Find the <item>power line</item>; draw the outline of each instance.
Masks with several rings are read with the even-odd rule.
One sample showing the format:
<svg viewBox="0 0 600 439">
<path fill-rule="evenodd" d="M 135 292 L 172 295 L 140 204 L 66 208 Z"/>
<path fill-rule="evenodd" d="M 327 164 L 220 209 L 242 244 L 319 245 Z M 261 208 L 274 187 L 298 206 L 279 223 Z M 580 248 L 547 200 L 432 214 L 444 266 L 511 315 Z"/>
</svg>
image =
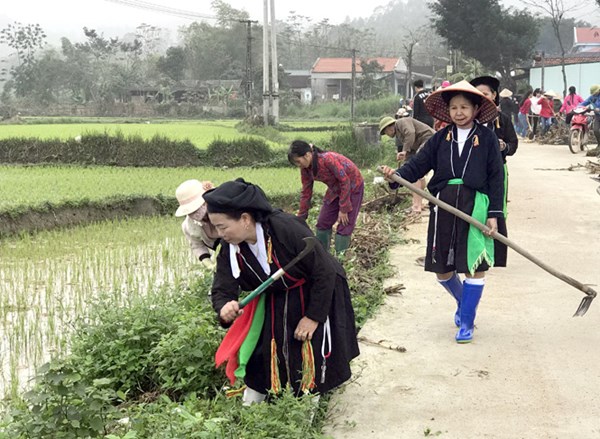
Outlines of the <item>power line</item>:
<svg viewBox="0 0 600 439">
<path fill-rule="evenodd" d="M 160 5 L 140 0 L 104 0 L 106 1 L 123 5 L 145 10 L 151 10 L 161 12 L 180 17 L 193 20 L 198 18 L 205 19 L 219 19 L 219 17 L 211 15 L 194 12 Z M 230 21 L 239 21 L 237 20 L 227 20 Z"/>
</svg>

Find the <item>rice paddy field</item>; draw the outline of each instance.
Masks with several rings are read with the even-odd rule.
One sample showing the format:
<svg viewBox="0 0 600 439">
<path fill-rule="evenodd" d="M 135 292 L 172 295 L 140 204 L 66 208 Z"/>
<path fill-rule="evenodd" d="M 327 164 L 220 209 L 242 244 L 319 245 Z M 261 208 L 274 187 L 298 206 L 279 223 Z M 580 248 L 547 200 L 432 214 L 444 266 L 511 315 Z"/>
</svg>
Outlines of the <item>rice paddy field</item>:
<svg viewBox="0 0 600 439">
<path fill-rule="evenodd" d="M 258 184 L 271 196 L 275 196 L 301 192 L 300 171 L 294 167 L 272 169 L 268 168 L 231 168 L 227 169 L 213 168 L 131 168 L 105 167 L 45 166 L 26 167 L 20 166 L 0 166 L 0 212 L 23 207 L 32 207 L 48 203 L 61 203 L 66 201 L 99 200 L 118 195 L 148 195 L 152 196 L 161 194 L 173 197 L 178 184 L 188 179 L 210 180 L 215 184 L 241 177 L 250 182 Z M 315 185 L 315 193 L 324 192 L 324 185 Z"/>
<path fill-rule="evenodd" d="M 66 229 L 0 239 L 0 397 L 14 395 L 29 386 L 35 369 L 52 357 L 68 351 L 66 339 L 75 322 L 86 317 L 92 306 L 100 300 L 122 306 L 137 296 L 168 286 L 177 286 L 205 273 L 193 259 L 188 245 L 181 232 L 180 219 L 167 216 L 112 221 Z M 125 195 L 164 195 L 172 197 L 178 184 L 187 179 L 211 180 L 216 184 L 239 177 L 260 185 L 271 196 L 299 194 L 301 186 L 299 171 L 294 167 L 267 169 L 235 168 L 134 168 L 55 166 L 8 166 L 0 164 L 0 211 L 23 210 L 44 204 L 96 200 Z M 92 131 L 119 130 L 125 134 L 138 134 L 149 138 L 157 133 L 176 139 L 190 138 L 198 147 L 206 146 L 214 138 L 234 138 L 246 135 L 236 131 L 234 121 L 184 122 L 116 124 L 108 123 L 0 125 L 0 138 L 15 137 L 68 138 Z M 284 132 L 286 138 L 326 139 L 330 132 Z M 323 194 L 325 186 L 315 185 L 315 192 Z M 303 126 L 322 126 L 315 122 Z"/>
<path fill-rule="evenodd" d="M 182 280 L 204 274 L 193 260 L 187 243 L 181 233 L 179 220 L 169 217 L 151 217 L 101 223 L 68 230 L 42 232 L 35 235 L 3 240 L 0 244 L 0 338 L 1 353 L 0 395 L 10 396 L 27 387 L 35 367 L 64 352 L 68 348 L 64 342 L 76 319 L 85 319 L 88 309 L 98 300 L 109 301 L 117 306 L 126 304 L 135 297 L 167 285 L 178 285 Z"/>
<path fill-rule="evenodd" d="M 33 137 L 43 139 L 59 138 L 63 140 L 76 137 L 88 133 L 107 133 L 113 135 L 120 133 L 126 136 L 133 135 L 138 135 L 148 139 L 158 134 L 165 136 L 173 140 L 189 140 L 200 149 L 206 148 L 214 139 L 231 140 L 248 134 L 239 133 L 235 126 L 239 121 L 226 120 L 220 121 L 153 121 L 149 120 L 144 122 L 126 123 L 105 122 L 83 123 L 60 123 L 9 125 L 0 125 L 0 139 L 14 137 Z M 291 122 L 285 123 L 301 130 L 281 133 L 288 143 L 297 138 L 301 138 L 316 143 L 321 143 L 330 137 L 331 132 L 325 131 L 301 131 L 302 128 L 311 128 L 326 125 L 336 126 L 338 123 L 308 122 Z M 272 147 L 286 149 L 288 144 L 281 144 L 271 141 L 267 141 Z"/>
</svg>

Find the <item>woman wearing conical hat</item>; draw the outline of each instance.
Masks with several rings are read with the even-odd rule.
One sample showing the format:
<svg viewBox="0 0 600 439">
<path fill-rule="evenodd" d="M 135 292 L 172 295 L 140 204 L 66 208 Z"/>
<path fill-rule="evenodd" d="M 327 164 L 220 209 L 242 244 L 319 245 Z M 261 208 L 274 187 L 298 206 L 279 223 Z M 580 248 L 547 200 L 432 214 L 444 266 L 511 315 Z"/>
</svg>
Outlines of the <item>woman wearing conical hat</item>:
<svg viewBox="0 0 600 439">
<path fill-rule="evenodd" d="M 410 182 L 414 182 L 431 171 L 435 172 L 428 185 L 429 192 L 441 200 L 474 217 L 488 226 L 490 231 L 487 235 L 451 214 L 432 205 L 429 221 L 425 270 L 436 274 L 438 281 L 454 298 L 458 306 L 453 320 L 459 328 L 455 338 L 458 343 L 469 343 L 473 337 L 475 315 L 485 285 L 485 272 L 494 265 L 494 244 L 489 235 L 497 230 L 497 219 L 503 217 L 503 163 L 497 136 L 482 124 L 492 121 L 497 117 L 497 106 L 466 80 L 443 89 L 435 92 L 426 101 L 427 110 L 435 118 L 451 124 L 435 134 L 414 157 L 397 170 L 384 166 L 384 173 L 388 179 L 395 173 Z M 466 277 L 464 283 L 459 277 L 460 272 Z"/>
</svg>

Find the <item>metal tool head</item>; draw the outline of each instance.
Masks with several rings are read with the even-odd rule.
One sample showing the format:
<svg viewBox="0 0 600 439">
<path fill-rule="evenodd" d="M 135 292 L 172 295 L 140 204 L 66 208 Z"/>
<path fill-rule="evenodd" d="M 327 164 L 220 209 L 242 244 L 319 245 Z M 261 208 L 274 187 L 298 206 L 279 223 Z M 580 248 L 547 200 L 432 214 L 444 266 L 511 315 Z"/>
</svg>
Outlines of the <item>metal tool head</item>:
<svg viewBox="0 0 600 439">
<path fill-rule="evenodd" d="M 592 290 L 593 294 L 588 295 L 582 299 L 582 300 L 573 317 L 577 316 L 581 316 L 585 315 L 595 297 L 596 297 L 596 292 Z"/>
<path fill-rule="evenodd" d="M 283 269 L 286 272 L 294 265 L 308 254 L 313 251 L 314 247 L 320 242 L 316 238 L 311 236 L 312 237 L 304 237 L 303 240 L 305 242 L 305 246 L 303 250 L 287 264 Z"/>
</svg>

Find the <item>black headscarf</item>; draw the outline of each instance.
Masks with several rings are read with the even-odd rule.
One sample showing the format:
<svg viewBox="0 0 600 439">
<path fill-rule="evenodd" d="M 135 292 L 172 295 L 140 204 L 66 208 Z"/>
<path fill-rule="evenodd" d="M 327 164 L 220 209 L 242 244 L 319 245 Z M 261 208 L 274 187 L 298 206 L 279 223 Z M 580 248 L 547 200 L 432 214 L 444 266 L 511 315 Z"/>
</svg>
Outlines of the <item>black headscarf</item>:
<svg viewBox="0 0 600 439">
<path fill-rule="evenodd" d="M 495 92 L 496 94 L 494 101 L 495 105 L 499 105 L 499 89 L 500 83 L 498 79 L 491 76 L 480 76 L 470 81 L 471 85 L 475 87 L 482 84 L 488 86 L 491 90 Z"/>
<path fill-rule="evenodd" d="M 203 197 L 207 205 L 207 209 L 209 213 L 224 213 L 243 212 L 247 211 L 252 212 L 269 213 L 273 212 L 273 208 L 269 202 L 265 194 L 261 188 L 251 183 L 246 182 L 241 177 L 235 180 L 223 183 L 216 188 L 204 193 Z"/>
</svg>

